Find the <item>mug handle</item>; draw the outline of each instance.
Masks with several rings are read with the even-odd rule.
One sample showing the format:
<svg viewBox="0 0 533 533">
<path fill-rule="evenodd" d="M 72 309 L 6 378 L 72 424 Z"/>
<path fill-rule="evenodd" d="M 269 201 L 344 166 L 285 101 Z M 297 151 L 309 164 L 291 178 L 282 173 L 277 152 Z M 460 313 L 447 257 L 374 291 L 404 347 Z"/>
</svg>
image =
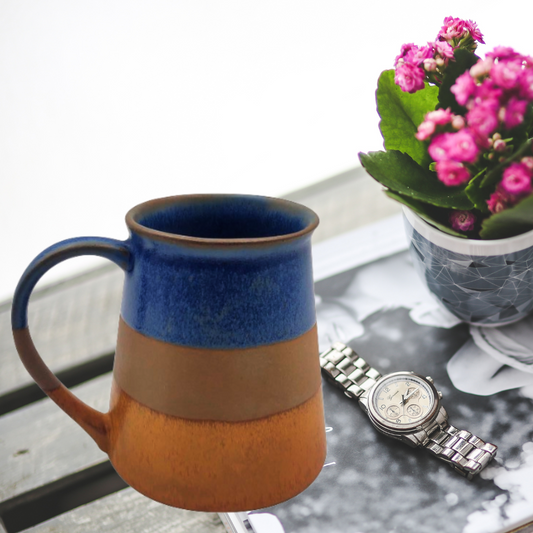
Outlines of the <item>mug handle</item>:
<svg viewBox="0 0 533 533">
<path fill-rule="evenodd" d="M 70 392 L 48 368 L 35 348 L 29 331 L 27 313 L 30 295 L 39 279 L 52 267 L 65 260 L 82 255 L 91 255 L 103 257 L 112 261 L 128 272 L 132 267 L 132 255 L 127 241 L 96 237 L 81 237 L 62 241 L 46 249 L 33 260 L 23 274 L 14 293 L 11 318 L 14 340 L 19 356 L 28 372 L 43 391 L 91 436 L 104 452 L 108 452 L 108 430 L 107 415 L 90 407 Z"/>
</svg>

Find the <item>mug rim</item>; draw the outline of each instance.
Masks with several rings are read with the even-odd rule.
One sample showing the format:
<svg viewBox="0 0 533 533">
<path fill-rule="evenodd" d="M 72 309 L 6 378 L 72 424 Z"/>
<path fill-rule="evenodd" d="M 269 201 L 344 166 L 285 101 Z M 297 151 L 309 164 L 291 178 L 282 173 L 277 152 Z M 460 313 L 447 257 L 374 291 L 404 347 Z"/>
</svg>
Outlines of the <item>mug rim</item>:
<svg viewBox="0 0 533 533">
<path fill-rule="evenodd" d="M 287 242 L 312 233 L 319 224 L 319 217 L 313 210 L 301 204 L 286 199 L 252 194 L 207 193 L 168 196 L 149 200 L 136 205 L 128 211 L 125 218 L 127 227 L 136 234 L 160 241 L 200 246 L 221 246 L 263 245 Z M 198 237 L 166 232 L 147 227 L 138 222 L 137 218 L 154 210 L 174 204 L 185 202 L 190 203 L 196 201 L 206 200 L 215 198 L 222 199 L 238 198 L 243 199 L 258 199 L 265 200 L 281 208 L 286 212 L 295 214 L 306 214 L 309 218 L 307 225 L 300 231 L 264 237 L 226 238 Z"/>
<path fill-rule="evenodd" d="M 417 214 L 406 206 L 402 206 L 404 216 L 412 227 L 421 235 L 436 245 L 453 252 L 468 255 L 486 256 L 491 255 L 499 255 L 517 252 L 529 248 L 533 245 L 533 230 L 508 238 L 488 240 L 464 239 L 447 234 L 434 227 L 424 220 Z"/>
</svg>

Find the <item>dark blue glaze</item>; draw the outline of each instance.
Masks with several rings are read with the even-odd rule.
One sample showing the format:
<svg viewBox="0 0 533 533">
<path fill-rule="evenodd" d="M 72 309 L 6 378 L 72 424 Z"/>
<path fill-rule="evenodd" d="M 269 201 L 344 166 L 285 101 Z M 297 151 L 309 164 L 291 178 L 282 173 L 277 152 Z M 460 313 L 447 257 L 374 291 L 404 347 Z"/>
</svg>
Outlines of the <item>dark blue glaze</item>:
<svg viewBox="0 0 533 533">
<path fill-rule="evenodd" d="M 126 243 L 112 239 L 96 237 L 80 237 L 66 240 L 50 246 L 35 258 L 22 275 L 14 294 L 12 309 L 12 329 L 23 329 L 28 326 L 27 311 L 29 299 L 32 291 L 39 279 L 51 268 L 61 262 L 71 258 L 83 255 L 93 255 L 103 257 L 114 262 L 124 269 L 130 268 L 130 254 Z"/>
<path fill-rule="evenodd" d="M 224 195 L 196 195 L 183 201 L 164 205 L 135 217 L 137 222 L 147 228 L 171 234 L 208 239 L 240 239 L 261 238 L 285 235 L 302 231 L 309 223 L 313 214 L 297 208 L 293 203 L 281 204 L 279 200 L 256 196 Z"/>
<path fill-rule="evenodd" d="M 130 242 L 135 260 L 135 267 L 126 274 L 122 308 L 122 317 L 131 327 L 148 336 L 168 342 L 188 346 L 210 348 L 243 348 L 274 343 L 295 338 L 309 330 L 315 324 L 315 317 L 310 234 L 306 234 L 285 242 L 251 246 L 205 247 L 182 244 L 172 244 L 133 234 Z"/>
<path fill-rule="evenodd" d="M 99 255 L 117 263 L 126 271 L 122 310 L 123 319 L 134 329 L 156 339 L 186 346 L 230 349 L 266 345 L 296 338 L 311 329 L 315 323 L 315 313 L 311 253 L 311 235 L 318 222 L 316 215 L 305 207 L 284 200 L 242 195 L 189 195 L 151 201 L 131 209 L 126 218 L 132 236 L 125 242 L 102 238 L 77 238 L 61 242 L 47 249 L 34 260 L 23 275 L 15 294 L 12 314 L 13 328 L 18 329 L 27 327 L 27 307 L 30 294 L 38 280 L 49 268 L 66 259 L 81 255 Z"/>
</svg>

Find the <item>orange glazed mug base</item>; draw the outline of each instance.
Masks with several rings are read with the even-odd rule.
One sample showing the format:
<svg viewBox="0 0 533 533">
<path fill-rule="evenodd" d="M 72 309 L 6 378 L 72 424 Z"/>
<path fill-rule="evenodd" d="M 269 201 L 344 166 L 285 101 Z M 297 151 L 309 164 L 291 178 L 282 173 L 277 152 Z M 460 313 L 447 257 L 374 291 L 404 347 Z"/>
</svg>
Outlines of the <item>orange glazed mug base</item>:
<svg viewBox="0 0 533 533">
<path fill-rule="evenodd" d="M 234 512 L 264 508 L 292 498 L 313 482 L 323 467 L 326 453 L 322 396 L 321 390 L 301 405 L 283 412 L 255 420 L 238 422 L 190 420 L 160 413 L 145 406 L 130 397 L 113 381 L 109 416 L 110 458 L 116 470 L 127 483 L 141 493 L 167 505 L 197 511 Z"/>
</svg>

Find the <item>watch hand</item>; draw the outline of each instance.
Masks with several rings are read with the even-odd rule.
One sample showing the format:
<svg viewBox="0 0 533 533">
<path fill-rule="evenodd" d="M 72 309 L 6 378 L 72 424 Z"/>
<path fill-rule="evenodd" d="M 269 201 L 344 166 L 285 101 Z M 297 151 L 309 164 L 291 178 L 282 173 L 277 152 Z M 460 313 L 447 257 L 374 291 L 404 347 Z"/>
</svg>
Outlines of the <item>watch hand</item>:
<svg viewBox="0 0 533 533">
<path fill-rule="evenodd" d="M 402 404 L 406 404 L 404 403 L 420 389 L 418 387 L 416 388 L 404 397 L 402 395 Z"/>
</svg>

